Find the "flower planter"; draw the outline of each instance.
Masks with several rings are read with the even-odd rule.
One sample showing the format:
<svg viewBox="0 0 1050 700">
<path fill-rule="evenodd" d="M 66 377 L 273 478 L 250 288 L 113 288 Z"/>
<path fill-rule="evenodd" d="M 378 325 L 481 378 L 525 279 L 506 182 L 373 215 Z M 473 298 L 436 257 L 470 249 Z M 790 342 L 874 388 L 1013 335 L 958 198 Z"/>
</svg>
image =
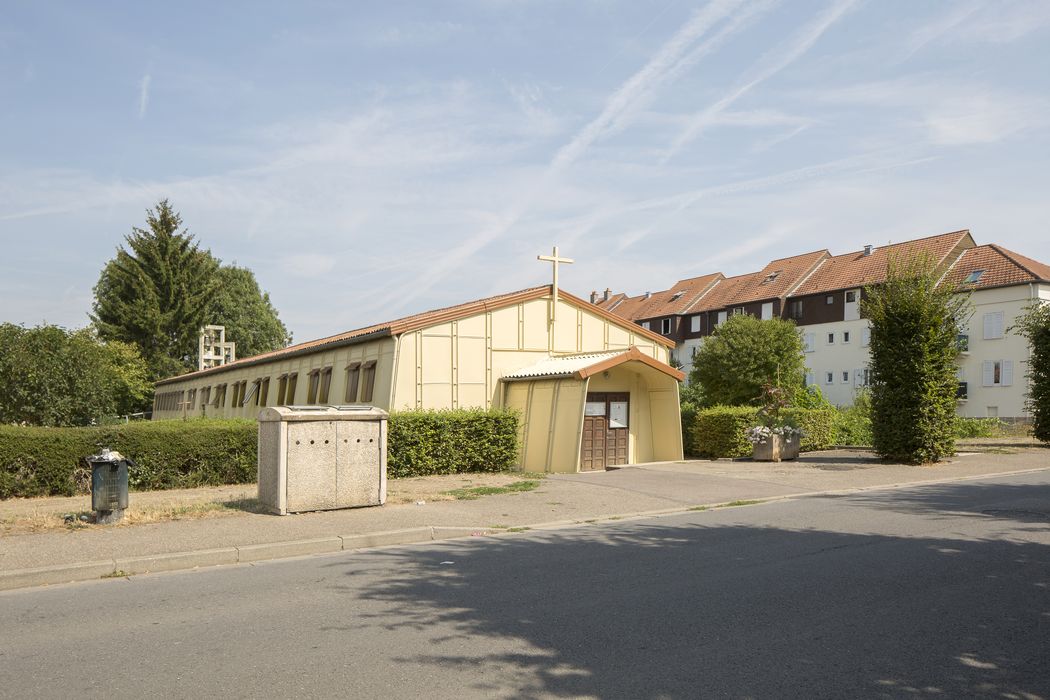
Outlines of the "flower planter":
<svg viewBox="0 0 1050 700">
<path fill-rule="evenodd" d="M 753 449 L 753 460 L 779 462 L 785 460 L 798 459 L 800 441 L 798 437 L 793 437 L 788 440 L 781 435 L 773 434 L 754 444 Z"/>
</svg>

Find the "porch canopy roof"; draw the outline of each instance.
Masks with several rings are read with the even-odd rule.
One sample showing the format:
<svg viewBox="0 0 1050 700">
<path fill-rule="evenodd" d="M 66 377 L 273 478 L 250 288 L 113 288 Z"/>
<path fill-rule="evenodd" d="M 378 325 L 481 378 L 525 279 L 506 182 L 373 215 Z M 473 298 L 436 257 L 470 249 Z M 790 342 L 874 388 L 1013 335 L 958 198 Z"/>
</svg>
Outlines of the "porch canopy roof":
<svg viewBox="0 0 1050 700">
<path fill-rule="evenodd" d="M 518 381 L 551 378 L 571 378 L 583 379 L 628 362 L 640 362 L 650 368 L 680 381 L 684 379 L 684 373 L 643 353 L 632 345 L 629 349 L 552 357 L 508 373 L 501 378 L 505 381 Z"/>
</svg>

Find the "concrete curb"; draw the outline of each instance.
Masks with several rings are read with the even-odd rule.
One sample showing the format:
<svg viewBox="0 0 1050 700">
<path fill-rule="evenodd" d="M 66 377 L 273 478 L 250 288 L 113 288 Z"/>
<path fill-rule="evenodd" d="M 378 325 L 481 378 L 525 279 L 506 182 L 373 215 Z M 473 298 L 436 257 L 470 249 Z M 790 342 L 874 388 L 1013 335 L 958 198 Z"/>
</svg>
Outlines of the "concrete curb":
<svg viewBox="0 0 1050 700">
<path fill-rule="evenodd" d="M 665 509 L 596 516 L 585 520 L 563 520 L 496 529 L 449 526 L 428 526 L 370 533 L 328 537 L 94 561 L 35 568 L 0 571 L 0 591 L 151 573 L 199 568 L 399 545 L 415 544 L 477 536 L 512 535 L 526 532 L 560 530 L 596 524 L 610 524 L 641 519 L 667 517 L 699 510 L 721 510 L 738 501 L 726 501 L 713 503 L 684 505 Z M 819 491 L 810 491 L 744 500 L 751 506 L 809 497 L 839 495 L 968 481 L 1048 471 L 1043 467 L 987 474 Z"/>
</svg>

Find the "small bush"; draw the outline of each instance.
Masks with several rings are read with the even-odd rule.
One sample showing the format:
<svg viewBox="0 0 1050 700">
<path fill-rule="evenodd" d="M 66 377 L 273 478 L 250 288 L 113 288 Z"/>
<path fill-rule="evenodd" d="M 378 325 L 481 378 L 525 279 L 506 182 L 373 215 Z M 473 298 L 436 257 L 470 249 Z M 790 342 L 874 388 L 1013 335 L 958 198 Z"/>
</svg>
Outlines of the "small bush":
<svg viewBox="0 0 1050 700">
<path fill-rule="evenodd" d="M 514 465 L 517 455 L 518 416 L 516 412 L 500 410 L 460 409 L 459 410 L 407 411 L 392 414 L 389 424 L 388 451 L 388 475 L 392 478 L 466 472 L 493 472 L 510 470 Z"/>
<path fill-rule="evenodd" d="M 690 444 L 690 454 L 702 458 L 735 458 L 751 456 L 753 447 L 747 436 L 747 429 L 760 423 L 758 409 L 753 407 L 718 406 L 696 411 L 689 430 Z M 813 451 L 829 449 L 834 443 L 835 431 L 835 411 L 827 409 L 813 409 L 785 408 L 783 414 L 786 423 L 802 429 L 803 435 L 800 447 L 801 451 Z M 687 417 L 683 412 L 683 424 Z"/>
<path fill-rule="evenodd" d="M 0 425 L 0 498 L 74 495 L 90 491 L 90 469 L 82 458 L 98 453 L 103 445 L 133 459 L 138 466 L 129 468 L 129 486 L 134 490 L 157 490 L 255 482 L 257 473 L 257 423 L 246 420 L 197 419 L 189 421 L 140 422 L 114 426 L 51 428 Z M 512 468 L 516 459 L 518 416 L 508 411 L 452 410 L 424 412 L 401 412 L 392 414 L 388 426 L 388 474 L 391 478 L 465 472 L 500 471 Z"/>
<path fill-rule="evenodd" d="M 870 395 L 867 391 L 860 391 L 855 396 L 854 403 L 850 406 L 836 409 L 836 415 L 834 443 L 839 445 L 872 446 L 871 408 Z"/>
<path fill-rule="evenodd" d="M 734 458 L 747 456 L 752 453 L 752 445 L 746 435 L 747 429 L 758 424 L 758 408 L 750 407 L 717 406 L 696 411 L 692 429 L 692 455 L 703 458 Z"/>
<path fill-rule="evenodd" d="M 956 423 L 956 432 L 955 434 L 957 438 L 972 438 L 995 437 L 1005 434 L 1006 424 L 998 418 L 991 417 L 987 418 L 971 418 L 959 417 Z"/>
<path fill-rule="evenodd" d="M 835 424 L 836 414 L 833 409 L 796 409 L 785 409 L 785 414 L 789 422 L 804 431 L 799 449 L 804 452 L 826 450 L 835 444 Z"/>
</svg>

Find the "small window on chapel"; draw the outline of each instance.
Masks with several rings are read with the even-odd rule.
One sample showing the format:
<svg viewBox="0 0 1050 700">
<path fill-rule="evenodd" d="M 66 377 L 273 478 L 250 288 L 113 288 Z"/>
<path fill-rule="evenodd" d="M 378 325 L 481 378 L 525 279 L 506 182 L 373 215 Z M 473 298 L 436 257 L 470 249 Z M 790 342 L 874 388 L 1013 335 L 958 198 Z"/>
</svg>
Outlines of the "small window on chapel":
<svg viewBox="0 0 1050 700">
<path fill-rule="evenodd" d="M 320 373 L 320 383 L 317 400 L 321 404 L 328 404 L 330 391 L 332 371 L 332 367 L 331 366 L 323 368 Z"/>
<path fill-rule="evenodd" d="M 361 362 L 352 362 L 347 365 L 346 370 L 346 386 L 344 400 L 347 403 L 353 403 L 357 402 Z"/>
<path fill-rule="evenodd" d="M 285 400 L 287 405 L 291 405 L 294 404 L 297 385 L 297 381 L 298 373 L 289 373 L 287 377 L 287 384 Z"/>
<path fill-rule="evenodd" d="M 308 386 L 306 403 L 312 405 L 317 403 L 317 397 L 320 379 L 320 369 L 313 369 L 308 374 Z"/>
<path fill-rule="evenodd" d="M 361 401 L 367 403 L 373 400 L 374 385 L 375 379 L 376 363 L 375 359 L 362 364 L 362 394 Z"/>
</svg>

